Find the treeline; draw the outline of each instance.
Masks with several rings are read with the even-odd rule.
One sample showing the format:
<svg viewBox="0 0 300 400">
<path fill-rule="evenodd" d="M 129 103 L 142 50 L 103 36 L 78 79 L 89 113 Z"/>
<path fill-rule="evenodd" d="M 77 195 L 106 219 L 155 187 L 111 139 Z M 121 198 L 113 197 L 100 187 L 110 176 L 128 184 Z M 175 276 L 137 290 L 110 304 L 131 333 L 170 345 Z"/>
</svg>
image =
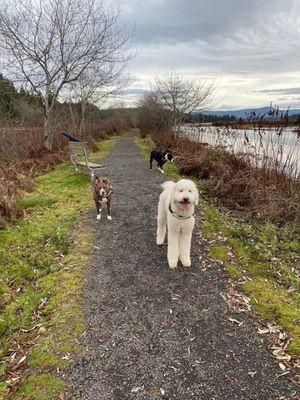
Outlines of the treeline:
<svg viewBox="0 0 300 400">
<path fill-rule="evenodd" d="M 233 115 L 227 114 L 220 116 L 221 115 L 212 114 L 208 114 L 210 115 L 199 113 L 195 114 L 189 113 L 190 114 L 185 114 L 183 118 L 183 122 L 187 123 L 191 123 L 195 124 L 200 123 L 211 123 L 215 124 L 215 123 L 219 124 L 232 123 L 241 123 L 248 122 L 247 118 L 237 118 Z M 300 114 L 295 114 L 297 115 L 292 115 L 288 117 L 288 122 L 293 123 L 300 123 Z M 261 121 L 265 123 L 270 123 L 270 121 L 266 120 Z M 271 121 L 277 123 L 280 121 L 276 120 L 275 121 Z"/>
<path fill-rule="evenodd" d="M 208 115 L 199 113 L 188 113 L 190 114 L 185 114 L 183 117 L 183 122 L 188 123 L 213 123 L 220 122 L 218 123 L 224 122 L 222 123 L 229 122 L 237 122 L 237 118 L 235 116 L 227 114 L 222 116 L 220 116 L 213 114 Z"/>
<path fill-rule="evenodd" d="M 93 131 L 112 133 L 116 133 L 131 126 L 132 112 L 125 108 L 113 108 L 106 110 L 100 110 L 98 106 L 85 100 L 83 109 L 81 101 L 66 101 L 62 102 L 57 99 L 54 106 L 53 113 L 55 122 L 54 127 L 54 131 L 63 130 L 71 130 L 74 135 L 78 135 L 84 138 L 91 136 Z M 43 109 L 43 97 L 35 94 L 31 93 L 22 87 L 18 89 L 11 80 L 0 73 L 0 116 L 2 128 L 11 127 L 31 128 L 36 127 L 42 128 L 44 122 Z M 84 118 L 84 127 L 82 122 Z"/>
<path fill-rule="evenodd" d="M 12 122 L 17 122 L 21 124 L 25 124 L 29 122 L 32 124 L 42 117 L 42 104 L 41 97 L 37 95 L 32 94 L 23 88 L 17 89 L 12 81 L 5 77 L 0 72 L 0 117 L 2 121 L 7 123 Z"/>
</svg>

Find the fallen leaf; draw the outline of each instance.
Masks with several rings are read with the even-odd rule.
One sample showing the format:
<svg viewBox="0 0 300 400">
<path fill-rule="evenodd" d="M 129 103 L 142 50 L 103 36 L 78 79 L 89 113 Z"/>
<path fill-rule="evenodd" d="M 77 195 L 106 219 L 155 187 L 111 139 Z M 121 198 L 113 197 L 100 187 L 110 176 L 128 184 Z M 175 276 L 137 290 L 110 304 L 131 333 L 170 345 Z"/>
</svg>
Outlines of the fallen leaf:
<svg viewBox="0 0 300 400">
<path fill-rule="evenodd" d="M 175 366 L 167 366 L 172 369 L 176 372 L 180 369 L 173 367 Z"/>
<path fill-rule="evenodd" d="M 285 372 L 287 367 L 286 366 L 284 363 L 279 363 L 279 366 L 281 370 Z"/>
<path fill-rule="evenodd" d="M 24 356 L 18 361 L 17 365 L 18 365 L 25 361 L 26 359 L 26 355 Z"/>
<path fill-rule="evenodd" d="M 237 319 L 230 317 L 229 316 L 228 320 L 233 323 L 235 323 L 239 326 L 241 326 L 243 323 L 243 321 L 238 321 Z"/>
<path fill-rule="evenodd" d="M 257 373 L 257 371 L 250 371 L 246 374 L 249 375 L 252 379 Z"/>
<path fill-rule="evenodd" d="M 270 332 L 269 329 L 262 329 L 258 328 L 258 333 L 261 334 L 266 334 Z"/>
<path fill-rule="evenodd" d="M 276 356 L 276 359 L 279 360 L 285 361 L 289 361 L 291 360 L 291 356 L 287 354 L 284 354 Z"/>
<path fill-rule="evenodd" d="M 280 377 L 284 376 L 291 373 L 289 372 L 291 371 L 286 371 L 282 373 L 277 376 Z"/>
<path fill-rule="evenodd" d="M 140 386 L 142 387 L 135 387 L 131 389 L 131 392 L 134 393 L 138 393 L 139 391 L 143 391 L 144 390 L 144 386 Z"/>
</svg>

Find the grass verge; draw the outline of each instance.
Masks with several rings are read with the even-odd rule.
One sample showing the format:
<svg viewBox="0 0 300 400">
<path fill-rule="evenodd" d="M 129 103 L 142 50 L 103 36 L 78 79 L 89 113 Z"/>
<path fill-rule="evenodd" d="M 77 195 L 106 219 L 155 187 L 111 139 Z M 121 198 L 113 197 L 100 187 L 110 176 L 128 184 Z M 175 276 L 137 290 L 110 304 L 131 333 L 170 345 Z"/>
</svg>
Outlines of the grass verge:
<svg viewBox="0 0 300 400">
<path fill-rule="evenodd" d="M 61 164 L 51 172 L 37 177 L 37 188 L 36 192 L 22 199 L 21 204 L 27 211 L 27 215 L 14 226 L 0 232 L 0 369 L 0 399 L 10 398 L 14 400 L 47 400 L 57 396 L 64 390 L 64 383 L 55 373 L 68 366 L 72 358 L 72 353 L 78 350 L 76 339 L 85 331 L 84 322 L 80 307 L 82 290 L 84 282 L 84 267 L 88 260 L 91 247 L 92 228 L 87 227 L 81 217 L 83 212 L 92 206 L 89 177 L 81 174 L 75 174 L 71 164 Z M 114 144 L 114 140 L 105 140 L 99 144 L 100 150 L 92 156 L 99 159 L 107 155 Z"/>
<path fill-rule="evenodd" d="M 211 242 L 210 256 L 221 263 L 233 279 L 239 280 L 241 289 L 249 295 L 253 309 L 265 319 L 273 319 L 285 329 L 292 337 L 288 350 L 291 356 L 300 357 L 300 303 L 299 280 L 299 266 L 300 240 L 287 228 L 278 228 L 271 224 L 263 224 L 251 225 L 241 218 L 230 215 L 225 211 L 218 210 L 211 200 L 202 193 L 199 206 L 202 210 L 203 223 L 201 227 L 205 238 Z M 151 145 L 149 140 L 137 137 L 135 142 L 144 157 L 149 160 Z M 164 166 L 165 173 L 173 179 L 180 179 L 179 168 L 176 163 L 169 163 Z M 198 185 L 201 189 L 202 182 L 198 180 Z"/>
</svg>

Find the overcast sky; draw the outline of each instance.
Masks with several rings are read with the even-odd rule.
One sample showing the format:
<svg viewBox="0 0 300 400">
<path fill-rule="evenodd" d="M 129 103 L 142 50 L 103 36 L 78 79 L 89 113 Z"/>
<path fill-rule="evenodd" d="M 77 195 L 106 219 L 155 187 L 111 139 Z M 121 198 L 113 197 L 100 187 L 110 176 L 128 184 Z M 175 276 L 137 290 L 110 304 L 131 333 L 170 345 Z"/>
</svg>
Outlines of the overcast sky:
<svg viewBox="0 0 300 400">
<path fill-rule="evenodd" d="M 148 0 L 109 0 L 115 5 L 119 6 L 123 22 L 132 33 L 133 46 L 138 50 L 137 56 L 128 64 L 133 84 L 126 90 L 135 97 L 149 88 L 148 83 L 152 75 L 174 68 L 182 73 L 196 75 L 203 79 L 216 79 L 218 88 L 214 109 L 223 109 L 266 106 L 272 101 L 282 107 L 300 108 L 300 0 Z"/>
</svg>

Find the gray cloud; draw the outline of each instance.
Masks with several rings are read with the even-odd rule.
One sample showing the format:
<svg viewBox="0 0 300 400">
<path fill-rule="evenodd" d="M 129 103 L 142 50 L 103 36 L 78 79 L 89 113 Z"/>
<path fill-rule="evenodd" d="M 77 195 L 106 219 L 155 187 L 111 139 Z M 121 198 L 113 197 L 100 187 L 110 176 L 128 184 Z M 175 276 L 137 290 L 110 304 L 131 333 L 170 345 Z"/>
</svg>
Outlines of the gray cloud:
<svg viewBox="0 0 300 400">
<path fill-rule="evenodd" d="M 140 52 L 130 64 L 131 72 L 142 79 L 154 73 L 174 67 L 181 72 L 206 76 L 226 78 L 226 97 L 233 97 L 243 105 L 248 101 L 254 103 L 258 98 L 263 105 L 264 99 L 268 104 L 271 96 L 279 95 L 298 94 L 299 92 L 286 92 L 290 86 L 297 85 L 296 80 L 300 81 L 300 0 L 266 0 L 262 1 L 258 0 L 146 0 L 109 0 L 115 4 L 119 1 L 122 19 L 130 30 L 134 24 L 133 42 Z M 229 90 L 228 80 L 237 87 L 240 81 L 242 89 L 237 93 Z M 266 88 L 266 83 L 271 87 L 283 87 L 275 90 Z M 145 81 L 139 85 L 141 90 L 146 87 Z M 248 83 L 248 90 L 243 83 Z"/>
<path fill-rule="evenodd" d="M 270 89 L 265 89 L 257 91 L 255 92 L 262 93 L 270 94 L 287 95 L 300 94 L 300 87 L 295 87 L 293 88 L 288 88 Z"/>
<path fill-rule="evenodd" d="M 135 41 L 141 43 L 169 43 L 188 42 L 198 40 L 205 41 L 210 40 L 214 41 L 221 37 L 226 38 L 237 32 L 251 29 L 255 30 L 257 24 L 265 21 L 268 16 L 273 16 L 280 19 L 280 13 L 291 9 L 295 2 L 292 0 L 285 0 L 284 6 L 281 0 L 266 1 L 262 2 L 259 0 L 245 1 L 235 0 L 189 0 L 185 1 L 179 0 L 166 1 L 148 0 L 143 2 L 139 0 L 125 0 L 120 3 L 124 20 L 130 24 L 135 20 L 136 26 L 136 32 L 134 36 Z"/>
<path fill-rule="evenodd" d="M 143 96 L 148 95 L 152 92 L 150 90 L 141 88 L 127 88 L 123 90 L 122 91 L 122 95 L 138 95 Z"/>
</svg>

